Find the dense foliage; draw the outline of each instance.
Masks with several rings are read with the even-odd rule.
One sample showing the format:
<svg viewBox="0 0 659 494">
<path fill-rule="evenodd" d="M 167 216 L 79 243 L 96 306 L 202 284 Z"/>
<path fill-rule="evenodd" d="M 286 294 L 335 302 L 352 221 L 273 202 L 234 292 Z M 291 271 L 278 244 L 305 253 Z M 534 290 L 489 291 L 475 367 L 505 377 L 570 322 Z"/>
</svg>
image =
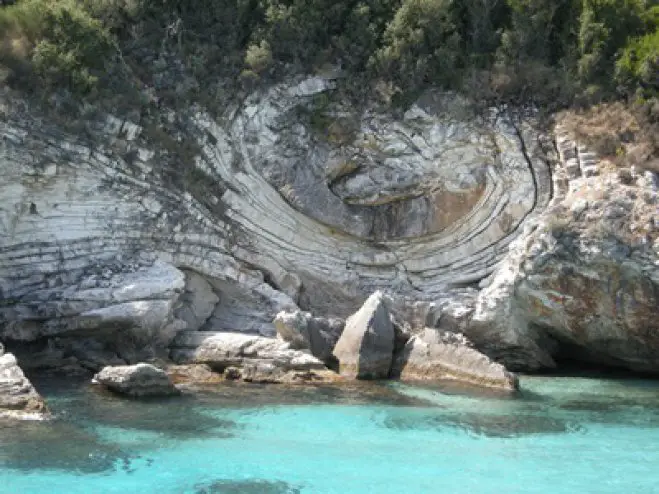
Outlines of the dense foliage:
<svg viewBox="0 0 659 494">
<path fill-rule="evenodd" d="M 659 5 L 653 0 L 0 0 L 0 67 L 9 72 L 7 82 L 42 95 L 53 91 L 92 96 L 115 92 L 119 83 L 140 89 L 191 95 L 205 93 L 206 81 L 222 78 L 248 85 L 294 71 L 316 71 L 338 63 L 348 75 L 346 85 L 353 84 L 355 90 L 388 87 L 389 97 L 412 93 L 430 86 L 466 91 L 488 100 L 553 107 L 567 106 L 575 102 L 628 97 L 649 98 L 659 94 Z M 161 64 L 170 69 L 178 63 L 180 80 L 173 87 L 156 79 Z"/>
</svg>

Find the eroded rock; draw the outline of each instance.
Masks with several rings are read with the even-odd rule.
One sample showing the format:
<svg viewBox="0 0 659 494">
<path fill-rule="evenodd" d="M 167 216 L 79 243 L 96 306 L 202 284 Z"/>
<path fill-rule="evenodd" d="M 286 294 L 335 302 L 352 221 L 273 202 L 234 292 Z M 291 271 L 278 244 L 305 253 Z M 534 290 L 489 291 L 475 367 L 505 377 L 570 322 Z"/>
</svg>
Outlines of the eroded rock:
<svg viewBox="0 0 659 494">
<path fill-rule="evenodd" d="M 174 385 L 165 371 L 150 364 L 141 363 L 136 365 L 124 366 L 109 366 L 104 368 L 94 376 L 93 382 L 102 385 L 112 391 L 134 397 L 163 396 L 175 395 L 180 393 Z"/>
<path fill-rule="evenodd" d="M 388 377 L 391 367 L 395 341 L 395 334 L 394 327 L 385 296 L 379 291 L 371 295 L 357 312 L 348 318 L 343 332 L 333 351 L 334 357 L 339 361 L 339 373 L 346 377 L 365 379 L 383 379 Z"/>
<path fill-rule="evenodd" d="M 7 418 L 23 420 L 42 420 L 50 416 L 43 399 L 34 388 L 30 381 L 26 378 L 12 353 L 3 353 L 0 357 L 0 418 Z"/>
<path fill-rule="evenodd" d="M 449 380 L 482 387 L 494 388 L 512 391 L 518 388 L 518 381 L 516 376 L 506 370 L 504 366 L 495 362 L 473 348 L 468 340 L 462 335 L 444 332 L 427 328 L 423 334 L 412 337 L 395 360 L 393 365 L 392 374 L 402 380 Z"/>
<path fill-rule="evenodd" d="M 275 318 L 274 323 L 279 338 L 287 342 L 295 349 L 309 349 L 314 356 L 327 363 L 332 359 L 332 351 L 344 329 L 345 321 L 335 318 L 313 317 L 310 312 L 296 311 L 292 312 L 279 312 Z"/>
<path fill-rule="evenodd" d="M 308 380 L 329 378 L 330 374 L 324 364 L 317 358 L 303 351 L 292 349 L 289 343 L 273 338 L 235 333 L 183 332 L 176 339 L 171 354 L 173 360 L 183 363 L 207 364 L 214 371 L 224 373 L 226 378 L 230 380 L 242 379 L 246 381 L 279 383 L 295 381 L 294 375 L 309 375 Z"/>
</svg>

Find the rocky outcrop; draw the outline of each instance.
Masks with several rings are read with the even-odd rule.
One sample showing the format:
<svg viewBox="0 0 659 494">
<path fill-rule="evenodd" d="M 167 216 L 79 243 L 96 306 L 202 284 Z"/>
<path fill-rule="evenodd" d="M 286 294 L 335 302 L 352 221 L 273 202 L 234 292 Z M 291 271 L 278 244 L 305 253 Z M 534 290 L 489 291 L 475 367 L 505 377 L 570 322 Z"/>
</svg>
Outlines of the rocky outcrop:
<svg viewBox="0 0 659 494">
<path fill-rule="evenodd" d="M 309 349 L 314 356 L 328 364 L 333 360 L 332 352 L 344 328 L 345 321 L 335 318 L 313 317 L 310 312 L 296 311 L 292 313 L 281 311 L 275 318 L 274 323 L 278 338 L 288 342 L 295 349 Z"/>
<path fill-rule="evenodd" d="M 465 384 L 511 391 L 518 389 L 518 381 L 516 376 L 506 370 L 504 366 L 493 361 L 473 348 L 470 343 L 464 336 L 454 333 L 447 333 L 426 327 L 424 332 L 411 338 L 406 344 L 403 350 L 395 359 L 391 373 L 402 380 L 412 380 L 455 381 Z"/>
<path fill-rule="evenodd" d="M 4 352 L 0 344 L 0 418 L 6 418 L 24 420 L 42 420 L 49 417 L 49 413 L 43 400 L 31 383 L 24 375 L 13 354 Z"/>
<path fill-rule="evenodd" d="M 163 396 L 177 395 L 179 392 L 174 385 L 165 371 L 150 364 L 141 363 L 136 365 L 124 366 L 109 366 L 104 368 L 94 376 L 93 382 L 101 385 L 114 392 L 134 397 Z"/>
<path fill-rule="evenodd" d="M 178 134 L 167 137 L 195 151 L 186 162 L 173 162 L 154 131 L 110 116 L 98 125 L 89 121 L 89 138 L 65 133 L 10 102 L 0 123 L 0 281 L 0 338 L 23 341 L 127 333 L 131 338 L 119 338 L 115 354 L 128 362 L 154 357 L 142 341 L 160 341 L 164 346 L 178 330 L 232 331 L 274 336 L 273 319 L 278 312 L 302 309 L 326 317 L 347 317 L 375 289 L 389 290 L 405 298 L 432 301 L 445 297 L 451 287 L 476 283 L 494 269 L 525 218 L 549 199 L 548 169 L 534 133 L 495 115 L 477 123 L 464 103 L 453 95 L 427 94 L 399 120 L 370 109 L 361 112 L 338 100 L 328 107 L 316 108 L 317 97 L 332 99 L 334 81 L 322 77 L 300 78 L 254 93 L 222 119 L 212 119 L 202 112 L 166 115 Z M 332 126 L 329 134 L 304 117 L 321 110 Z M 132 339 L 139 343 L 124 359 L 121 342 Z"/>
<path fill-rule="evenodd" d="M 283 382 L 325 380 L 335 380 L 331 373 L 321 361 L 308 353 L 292 349 L 288 343 L 272 338 L 233 333 L 181 332 L 173 343 L 172 358 L 175 362 L 205 364 L 216 372 L 225 373 L 229 380 L 241 379 L 255 382 Z"/>
<path fill-rule="evenodd" d="M 338 361 L 340 374 L 347 377 L 363 379 L 381 379 L 389 377 L 393 356 L 395 340 L 394 326 L 384 294 L 378 291 L 371 295 L 360 309 L 346 320 L 345 328 L 333 351 L 333 355 Z"/>
<path fill-rule="evenodd" d="M 564 135 L 558 139 L 562 159 L 556 171 L 555 198 L 545 213 L 526 227 L 527 231 L 511 247 L 510 253 L 487 287 L 479 295 L 465 333 L 483 350 L 512 369 L 535 369 L 555 366 L 557 360 L 566 359 L 650 372 L 659 370 L 659 323 L 657 317 L 659 302 L 659 228 L 657 210 L 659 202 L 655 177 L 650 173 L 629 177 L 604 160 L 600 162 Z"/>
<path fill-rule="evenodd" d="M 168 131 L 109 116 L 101 121 L 86 122 L 87 132 L 67 133 L 30 113 L 20 102 L 5 102 L 0 127 L 0 340 L 22 345 L 28 355 L 47 349 L 48 356 L 89 369 L 162 357 L 169 343 L 224 332 L 273 337 L 277 313 L 302 311 L 327 318 L 348 318 L 373 291 L 381 290 L 393 296 L 391 312 L 415 334 L 427 327 L 464 333 L 478 350 L 514 369 L 532 370 L 553 366 L 558 358 L 576 358 L 647 371 L 659 371 L 656 336 L 657 270 L 656 176 L 623 175 L 557 130 L 555 142 L 502 109 L 474 116 L 468 103 L 453 95 L 428 92 L 397 118 L 368 106 L 359 110 L 336 97 L 332 78 L 319 77 L 296 78 L 252 93 L 216 119 L 198 108 L 176 113 L 162 110 Z M 324 359 L 335 332 L 315 328 L 305 314 L 283 329 L 280 336 Z M 197 349 L 174 346 L 174 353 Z"/>
</svg>

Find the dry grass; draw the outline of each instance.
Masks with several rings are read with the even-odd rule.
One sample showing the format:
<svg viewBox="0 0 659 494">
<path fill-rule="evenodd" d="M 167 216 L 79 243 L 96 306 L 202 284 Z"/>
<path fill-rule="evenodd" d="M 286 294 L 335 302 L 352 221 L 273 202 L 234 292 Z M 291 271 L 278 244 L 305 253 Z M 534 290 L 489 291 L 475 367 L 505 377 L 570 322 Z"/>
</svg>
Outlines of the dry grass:
<svg viewBox="0 0 659 494">
<path fill-rule="evenodd" d="M 659 100 L 651 100 L 640 104 L 629 105 L 621 102 L 601 104 L 580 112 L 566 111 L 558 115 L 557 122 L 604 159 L 611 161 L 619 167 L 626 168 L 634 166 L 639 170 L 649 170 L 659 173 Z"/>
</svg>

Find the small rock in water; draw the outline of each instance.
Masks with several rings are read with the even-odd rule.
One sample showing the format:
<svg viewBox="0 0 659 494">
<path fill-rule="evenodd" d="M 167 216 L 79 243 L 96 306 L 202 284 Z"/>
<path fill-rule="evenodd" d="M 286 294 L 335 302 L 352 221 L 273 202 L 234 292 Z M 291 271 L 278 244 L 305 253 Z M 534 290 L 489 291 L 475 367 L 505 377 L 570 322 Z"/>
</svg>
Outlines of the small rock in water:
<svg viewBox="0 0 659 494">
<path fill-rule="evenodd" d="M 109 366 L 104 368 L 97 374 L 93 377 L 93 382 L 100 384 L 113 391 L 118 393 L 136 397 L 147 396 L 161 396 L 174 395 L 180 393 L 173 384 L 166 372 L 152 365 L 144 363 L 127 366 Z"/>
</svg>

